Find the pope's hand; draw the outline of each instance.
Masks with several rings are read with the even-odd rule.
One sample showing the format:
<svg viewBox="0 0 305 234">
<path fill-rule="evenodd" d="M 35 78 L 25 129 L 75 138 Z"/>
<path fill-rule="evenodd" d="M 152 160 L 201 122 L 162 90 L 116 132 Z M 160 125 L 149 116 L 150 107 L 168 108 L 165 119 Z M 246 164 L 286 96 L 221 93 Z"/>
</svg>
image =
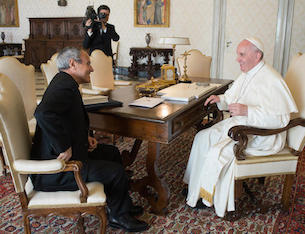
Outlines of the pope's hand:
<svg viewBox="0 0 305 234">
<path fill-rule="evenodd" d="M 206 107 L 210 102 L 211 104 L 215 103 L 220 102 L 220 100 L 219 96 L 215 95 L 212 95 L 208 98 L 207 98 L 204 104 Z"/>
<path fill-rule="evenodd" d="M 235 103 L 231 104 L 229 106 L 230 115 L 233 116 L 247 116 L 248 114 L 248 106 L 243 104 Z"/>
<path fill-rule="evenodd" d="M 64 152 L 60 153 L 58 157 L 56 158 L 59 159 L 64 160 L 65 162 L 69 161 L 72 156 L 72 148 L 70 147 Z"/>
</svg>

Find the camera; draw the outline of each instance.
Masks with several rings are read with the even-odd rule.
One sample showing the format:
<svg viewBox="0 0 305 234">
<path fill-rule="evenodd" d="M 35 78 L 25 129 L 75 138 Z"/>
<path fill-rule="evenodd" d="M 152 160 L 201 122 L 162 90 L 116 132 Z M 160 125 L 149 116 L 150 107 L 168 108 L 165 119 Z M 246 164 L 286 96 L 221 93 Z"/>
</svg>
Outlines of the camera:
<svg viewBox="0 0 305 234">
<path fill-rule="evenodd" d="M 107 14 L 102 12 L 103 13 L 99 13 L 98 15 L 99 19 L 105 19 L 107 16 Z"/>
<path fill-rule="evenodd" d="M 84 20 L 83 21 L 83 27 L 85 27 L 87 29 L 94 27 L 94 25 L 99 22 L 96 22 L 96 21 L 98 18 L 98 16 L 93 7 L 94 6 L 87 6 L 87 7 Z M 92 23 L 90 26 L 86 26 L 86 21 L 89 19 L 91 19 Z"/>
</svg>

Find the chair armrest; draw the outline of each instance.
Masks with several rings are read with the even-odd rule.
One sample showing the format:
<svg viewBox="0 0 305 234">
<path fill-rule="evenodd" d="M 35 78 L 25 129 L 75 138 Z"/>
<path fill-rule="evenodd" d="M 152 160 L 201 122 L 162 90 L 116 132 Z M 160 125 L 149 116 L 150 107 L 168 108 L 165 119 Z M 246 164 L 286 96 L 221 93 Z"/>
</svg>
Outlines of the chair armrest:
<svg viewBox="0 0 305 234">
<path fill-rule="evenodd" d="M 81 203 L 86 203 L 87 201 L 88 193 L 88 189 L 86 185 L 82 179 L 80 172 L 82 167 L 82 162 L 78 161 L 70 161 L 66 162 L 62 160 L 57 159 L 53 159 L 51 160 L 15 160 L 13 166 L 16 171 L 21 174 L 56 174 L 54 173 L 73 171 L 76 182 L 81 193 L 80 195 L 80 199 Z"/>
<path fill-rule="evenodd" d="M 245 160 L 246 157 L 244 151 L 247 147 L 248 139 L 247 135 L 251 135 L 266 136 L 277 134 L 299 125 L 305 127 L 305 119 L 301 118 L 297 118 L 292 120 L 291 120 L 287 126 L 282 128 L 274 129 L 266 129 L 251 127 L 243 125 L 233 126 L 235 127 L 230 128 L 228 132 L 228 136 L 235 141 L 239 141 L 234 145 L 234 153 L 237 160 Z M 296 151 L 291 153 L 295 154 L 298 154 L 297 150 Z"/>
<path fill-rule="evenodd" d="M 81 193 L 80 195 L 80 199 L 81 203 L 85 203 L 87 202 L 88 192 L 89 194 L 88 189 L 81 176 L 80 171 L 82 167 L 82 162 L 80 161 L 68 161 L 67 163 L 66 161 L 66 166 L 64 170 L 65 172 L 68 171 L 72 171 L 74 172 L 74 176 L 77 184 Z"/>
<path fill-rule="evenodd" d="M 199 131 L 210 127 L 222 120 L 223 120 L 223 111 L 219 110 L 216 104 L 211 104 L 207 106 L 204 106 L 203 109 L 203 116 L 207 116 L 207 119 L 205 119 L 196 125 L 197 132 L 198 131 Z"/>
<path fill-rule="evenodd" d="M 62 160 L 57 159 L 47 160 L 23 160 L 19 159 L 21 160 L 15 160 L 13 164 L 14 169 L 19 173 L 22 174 L 52 174 L 60 172 L 65 168 L 65 162 Z"/>
</svg>

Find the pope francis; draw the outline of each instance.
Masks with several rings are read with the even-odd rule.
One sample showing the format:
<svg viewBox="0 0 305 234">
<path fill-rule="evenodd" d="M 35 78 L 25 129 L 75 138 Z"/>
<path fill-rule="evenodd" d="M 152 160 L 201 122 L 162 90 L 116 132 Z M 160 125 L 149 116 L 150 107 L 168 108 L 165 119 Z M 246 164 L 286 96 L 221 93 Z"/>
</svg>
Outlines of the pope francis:
<svg viewBox="0 0 305 234">
<path fill-rule="evenodd" d="M 264 50 L 262 42 L 258 39 L 254 37 L 250 37 L 241 41 L 237 48 L 237 61 L 240 65 L 241 75 L 236 79 L 231 88 L 227 90 L 224 94 L 219 96 L 213 95 L 206 100 L 205 105 L 215 102 L 220 110 L 229 110 L 231 117 L 224 120 L 207 129 L 198 132 L 195 137 L 183 181 L 188 184 L 187 204 L 194 208 L 199 199 L 207 206 L 214 206 L 216 214 L 220 217 L 224 216 L 226 211 L 234 211 L 234 178 L 233 171 L 235 158 L 233 151 L 233 146 L 235 143 L 227 134 L 230 128 L 237 125 L 245 125 L 263 128 L 281 128 L 287 125 L 290 119 L 290 113 L 297 112 L 297 108 L 289 90 L 281 75 L 263 61 Z M 278 152 L 284 147 L 286 137 L 286 133 L 284 132 L 279 134 L 270 136 L 254 136 L 249 139 L 248 146 L 246 152 L 249 155 L 261 156 Z"/>
</svg>

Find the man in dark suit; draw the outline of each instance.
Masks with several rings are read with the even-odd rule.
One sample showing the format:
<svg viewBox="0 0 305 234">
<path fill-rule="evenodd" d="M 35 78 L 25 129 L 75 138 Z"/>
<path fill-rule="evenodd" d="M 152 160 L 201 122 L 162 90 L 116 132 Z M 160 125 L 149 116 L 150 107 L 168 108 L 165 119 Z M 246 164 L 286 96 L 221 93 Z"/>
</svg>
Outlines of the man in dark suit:
<svg viewBox="0 0 305 234">
<path fill-rule="evenodd" d="M 88 19 L 85 24 L 87 31 L 85 34 L 85 37 L 83 42 L 83 46 L 85 49 L 89 49 L 89 54 L 91 54 L 93 50 L 98 49 L 102 50 L 105 54 L 105 55 L 110 56 L 112 57 L 113 55 L 111 44 L 111 40 L 118 41 L 121 37 L 116 33 L 114 25 L 107 23 L 109 18 L 110 11 L 109 7 L 105 5 L 101 5 L 98 9 L 97 11 L 99 20 L 97 21 L 92 22 L 92 20 Z"/>
<path fill-rule="evenodd" d="M 134 206 L 128 193 L 128 180 L 123 167 L 120 152 L 115 146 L 103 144 L 97 144 L 97 140 L 89 135 L 89 119 L 84 107 L 81 95 L 79 91 L 79 84 L 90 82 L 90 74 L 93 70 L 90 64 L 90 59 L 88 55 L 85 51 L 70 47 L 66 47 L 58 54 L 57 61 L 57 65 L 60 72 L 53 78 L 45 92 L 41 102 L 38 106 L 34 114 L 37 121 L 37 125 L 31 154 L 32 159 L 52 159 L 57 158 L 65 161 L 74 160 L 82 161 L 83 165 L 81 173 L 82 177 L 85 182 L 91 182 L 96 181 L 104 184 L 105 191 L 107 198 L 107 203 L 108 217 L 110 226 L 123 229 L 129 231 L 142 231 L 148 229 L 148 224 L 133 217 L 143 212 L 143 208 L 139 206 Z M 78 188 L 72 172 L 47 175 L 31 175 L 31 177 L 35 190 L 45 191 L 72 190 L 77 190 Z"/>
</svg>

